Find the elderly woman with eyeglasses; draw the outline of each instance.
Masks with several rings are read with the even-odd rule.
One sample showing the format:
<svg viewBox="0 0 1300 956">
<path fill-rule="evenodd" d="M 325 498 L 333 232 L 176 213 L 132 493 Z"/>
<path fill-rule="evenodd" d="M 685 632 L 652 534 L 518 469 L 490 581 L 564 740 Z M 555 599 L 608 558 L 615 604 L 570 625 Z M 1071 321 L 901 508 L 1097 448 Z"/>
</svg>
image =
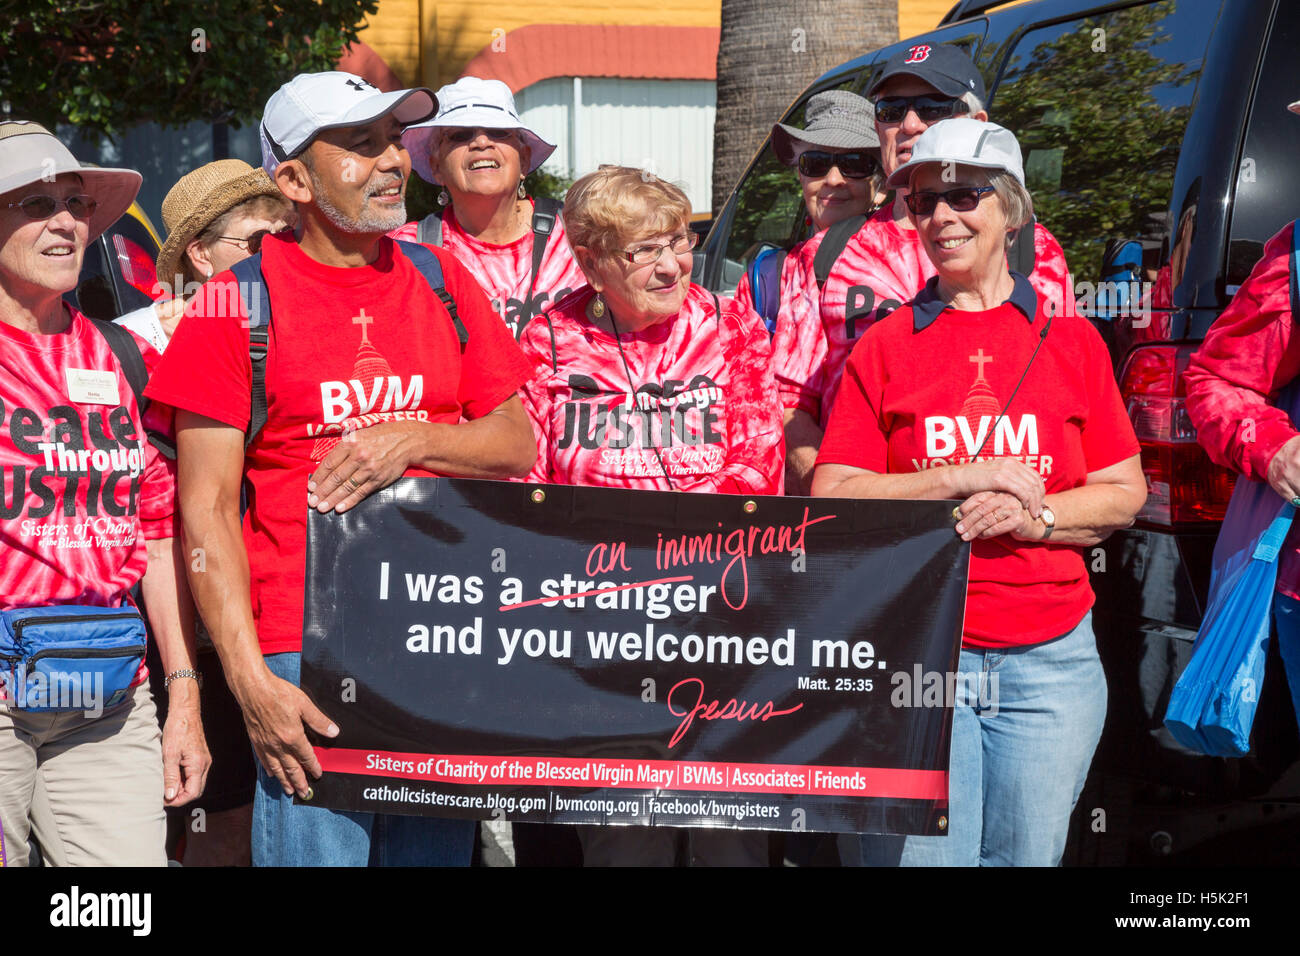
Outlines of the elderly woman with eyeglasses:
<svg viewBox="0 0 1300 956">
<path fill-rule="evenodd" d="M 210 761 L 201 724 L 194 641 L 178 537 L 174 535 L 175 477 L 149 436 L 170 426 L 165 411 L 153 405 L 143 412 L 124 364 L 151 364 L 157 354 L 125 331 L 88 320 L 62 298 L 77 285 L 85 248 L 129 208 L 142 182 L 137 171 L 83 167 L 56 137 L 34 122 L 0 122 L 0 402 L 6 422 L 0 436 L 0 707 L 0 865 L 27 865 L 33 836 L 45 865 L 164 866 L 165 806 L 180 806 L 201 794 Z M 160 733 L 142 659 L 146 634 L 130 593 L 137 584 L 166 675 L 170 714 Z"/>
<path fill-rule="evenodd" d="M 988 122 L 963 118 L 938 123 L 923 134 L 889 184 L 909 188 L 908 212 L 937 274 L 912 301 L 872 326 L 853 350 L 817 461 L 812 493 L 832 497 L 954 499 L 956 532 L 973 546 L 950 751 L 948 835 L 944 837 L 863 837 L 863 862 L 920 865 L 1057 865 L 1063 851 L 1070 813 L 1085 780 L 1106 714 L 1106 686 L 1089 621 L 1093 598 L 1082 550 L 1131 523 L 1147 495 L 1136 440 L 1114 380 L 1107 349 L 1086 319 L 1072 315 L 1054 315 L 1023 275 L 1009 271 L 1006 252 L 1010 235 L 1033 216 L 1018 145 L 1011 132 Z"/>
<path fill-rule="evenodd" d="M 297 222 L 293 206 L 263 172 L 236 158 L 210 162 L 182 176 L 164 197 L 162 208 L 163 222 L 168 234 L 156 260 L 158 282 L 173 295 L 115 320 L 143 338 L 160 352 L 164 351 L 195 290 L 208 279 L 259 251 L 264 236 L 280 232 Z"/>
<path fill-rule="evenodd" d="M 584 282 L 569 247 L 559 213 L 560 203 L 544 198 L 528 198 L 523 179 L 542 165 L 556 148 L 520 120 L 510 88 L 500 81 L 467 76 L 437 91 L 438 112 L 432 120 L 406 128 L 401 139 L 411 156 L 413 169 L 425 180 L 441 187 L 437 200 L 442 208 L 418 223 L 412 222 L 391 233 L 392 238 L 443 246 L 455 255 L 472 273 L 517 339 L 529 320 Z"/>
<path fill-rule="evenodd" d="M 525 330 L 520 347 L 540 368 L 523 393 L 538 442 L 539 458 L 528 480 L 573 485 L 730 494 L 780 494 L 782 486 L 783 437 L 767 333 L 752 310 L 690 283 L 695 234 L 689 229 L 690 202 L 680 189 L 640 169 L 610 166 L 580 178 L 568 192 L 564 214 L 568 237 L 589 286 L 564 298 Z M 671 828 L 584 827 L 579 830 L 587 865 L 672 865 L 677 835 Z M 766 861 L 766 841 L 762 835 L 691 831 L 695 859 L 755 866 Z"/>
</svg>

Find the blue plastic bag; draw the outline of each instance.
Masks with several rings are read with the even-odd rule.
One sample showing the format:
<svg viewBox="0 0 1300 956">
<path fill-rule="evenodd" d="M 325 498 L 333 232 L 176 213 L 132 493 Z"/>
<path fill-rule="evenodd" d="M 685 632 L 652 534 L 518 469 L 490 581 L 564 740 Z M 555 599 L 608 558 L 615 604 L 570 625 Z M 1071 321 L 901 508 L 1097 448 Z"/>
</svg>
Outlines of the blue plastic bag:
<svg viewBox="0 0 1300 956">
<path fill-rule="evenodd" d="M 1172 691 L 1165 718 L 1166 728 L 1186 747 L 1212 756 L 1239 757 L 1249 752 L 1249 740 L 1264 674 L 1271 627 L 1279 557 L 1296 509 L 1288 502 L 1283 502 L 1267 483 L 1242 476 L 1237 481 L 1214 549 L 1208 606 L 1188 665 Z M 1289 266 L 1292 318 L 1300 322 L 1300 221 L 1294 232 Z M 1280 392 L 1276 407 L 1287 412 L 1293 423 L 1300 421 L 1300 383 L 1297 379 Z M 1300 649 L 1289 646 L 1282 648 L 1288 671 L 1300 675 Z"/>
</svg>

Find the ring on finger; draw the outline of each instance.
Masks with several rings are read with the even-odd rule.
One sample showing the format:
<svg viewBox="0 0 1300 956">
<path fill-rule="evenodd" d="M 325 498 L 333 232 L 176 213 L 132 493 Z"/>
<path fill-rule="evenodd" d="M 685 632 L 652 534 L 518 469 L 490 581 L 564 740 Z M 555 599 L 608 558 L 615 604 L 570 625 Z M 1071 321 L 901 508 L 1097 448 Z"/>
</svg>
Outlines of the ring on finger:
<svg viewBox="0 0 1300 956">
<path fill-rule="evenodd" d="M 349 491 L 355 493 L 361 486 L 351 477 L 345 480 L 345 484 L 348 488 Z"/>
</svg>

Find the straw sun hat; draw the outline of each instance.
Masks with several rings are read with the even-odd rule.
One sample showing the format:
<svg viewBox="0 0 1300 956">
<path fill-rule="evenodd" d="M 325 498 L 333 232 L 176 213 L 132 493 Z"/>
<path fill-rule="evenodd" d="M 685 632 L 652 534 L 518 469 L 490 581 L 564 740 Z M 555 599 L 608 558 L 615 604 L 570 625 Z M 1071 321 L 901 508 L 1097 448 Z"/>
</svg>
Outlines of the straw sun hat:
<svg viewBox="0 0 1300 956">
<path fill-rule="evenodd" d="M 181 259 L 187 246 L 217 218 L 236 205 L 259 196 L 281 198 L 282 194 L 265 173 L 238 159 L 225 159 L 211 162 L 186 174 L 168 192 L 162 203 L 162 219 L 168 234 L 156 261 L 158 281 L 168 282 L 180 272 Z"/>
</svg>

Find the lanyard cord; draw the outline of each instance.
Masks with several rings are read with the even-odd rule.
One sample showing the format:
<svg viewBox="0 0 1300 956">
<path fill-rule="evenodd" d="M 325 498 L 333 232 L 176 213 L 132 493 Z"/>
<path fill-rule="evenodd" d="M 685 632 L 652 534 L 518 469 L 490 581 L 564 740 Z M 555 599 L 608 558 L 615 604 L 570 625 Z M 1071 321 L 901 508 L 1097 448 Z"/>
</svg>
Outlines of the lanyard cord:
<svg viewBox="0 0 1300 956">
<path fill-rule="evenodd" d="M 637 387 L 633 378 L 627 358 L 622 346 L 616 320 L 612 310 L 609 311 L 609 317 L 619 353 L 623 363 L 631 391 L 631 396 L 634 406 L 637 402 Z M 676 491 L 675 487 L 664 463 L 658 443 L 650 445 L 671 491 Z M 647 420 L 647 432 L 649 427 Z"/>
<path fill-rule="evenodd" d="M 989 430 L 979 448 L 971 458 L 972 462 L 976 461 L 995 432 L 1000 421 L 1004 417 L 1025 379 L 1037 355 L 1047 336 L 1052 321 L 1053 315 L 1049 313 L 1048 320 L 1039 336 L 1039 340 L 1020 378 L 1002 410 L 994 420 Z"/>
</svg>

